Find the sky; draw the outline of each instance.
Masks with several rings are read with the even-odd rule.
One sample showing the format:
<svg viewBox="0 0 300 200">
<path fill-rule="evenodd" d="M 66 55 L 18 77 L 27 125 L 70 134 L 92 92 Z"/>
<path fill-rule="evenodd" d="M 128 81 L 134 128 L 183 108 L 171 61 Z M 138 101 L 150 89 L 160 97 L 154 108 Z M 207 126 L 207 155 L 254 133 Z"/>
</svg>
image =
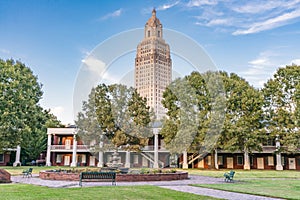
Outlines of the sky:
<svg viewBox="0 0 300 200">
<path fill-rule="evenodd" d="M 21 61 L 31 68 L 34 74 L 42 84 L 43 98 L 40 103 L 45 109 L 49 109 L 65 124 L 74 124 L 74 110 L 73 101 L 77 98 L 73 94 L 84 64 L 95 60 L 86 59 L 92 54 L 96 52 L 97 47 L 105 48 L 100 45 L 121 34 L 126 39 L 124 32 L 142 28 L 151 16 L 151 11 L 155 8 L 164 29 L 173 30 L 185 35 L 202 47 L 218 69 L 230 73 L 235 73 L 242 77 L 256 88 L 260 88 L 271 78 L 278 68 L 293 64 L 300 64 L 300 0 L 173 0 L 153 1 L 147 0 L 109 1 L 87 0 L 0 0 L 0 58 L 5 60 L 11 58 Z M 135 51 L 131 51 L 121 55 L 111 63 L 108 72 L 104 76 L 111 84 L 127 78 L 134 68 Z M 189 64 L 176 55 L 172 53 L 173 67 L 181 75 L 187 75 L 190 71 Z M 104 49 L 108 52 L 115 52 L 122 47 L 115 44 Z M 95 65 L 101 67 L 102 63 Z"/>
</svg>

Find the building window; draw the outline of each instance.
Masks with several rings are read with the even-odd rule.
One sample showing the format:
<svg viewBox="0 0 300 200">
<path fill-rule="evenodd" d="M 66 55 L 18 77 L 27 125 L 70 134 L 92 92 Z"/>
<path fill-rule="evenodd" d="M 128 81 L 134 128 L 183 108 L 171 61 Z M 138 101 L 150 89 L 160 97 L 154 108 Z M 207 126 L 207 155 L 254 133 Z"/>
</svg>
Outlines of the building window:
<svg viewBox="0 0 300 200">
<path fill-rule="evenodd" d="M 150 37 L 150 31 L 148 31 L 148 37 Z"/>
<path fill-rule="evenodd" d="M 134 164 L 138 164 L 139 163 L 138 160 L 138 155 L 134 155 L 133 158 L 133 162 Z"/>
<path fill-rule="evenodd" d="M 218 165 L 223 165 L 223 156 L 218 156 Z"/>
<path fill-rule="evenodd" d="M 60 155 L 59 153 L 56 157 L 56 163 L 61 163 L 62 157 L 61 153 Z"/>
<path fill-rule="evenodd" d="M 158 37 L 162 37 L 160 35 L 160 31 L 158 31 Z"/>
<path fill-rule="evenodd" d="M 0 154 L 0 163 L 4 163 L 4 154 Z"/>
<path fill-rule="evenodd" d="M 243 156 L 237 156 L 237 165 L 243 165 Z"/>
<path fill-rule="evenodd" d="M 274 157 L 272 156 L 268 156 L 268 165 L 270 166 L 274 166 Z"/>
<path fill-rule="evenodd" d="M 250 156 L 250 166 L 253 166 L 254 160 L 253 156 Z"/>
<path fill-rule="evenodd" d="M 281 163 L 283 167 L 285 164 L 285 157 L 283 155 L 281 158 Z"/>
<path fill-rule="evenodd" d="M 211 156 L 207 156 L 206 160 L 207 158 L 206 162 L 207 160 L 207 165 L 209 165 L 210 167 L 211 163 Z"/>
</svg>

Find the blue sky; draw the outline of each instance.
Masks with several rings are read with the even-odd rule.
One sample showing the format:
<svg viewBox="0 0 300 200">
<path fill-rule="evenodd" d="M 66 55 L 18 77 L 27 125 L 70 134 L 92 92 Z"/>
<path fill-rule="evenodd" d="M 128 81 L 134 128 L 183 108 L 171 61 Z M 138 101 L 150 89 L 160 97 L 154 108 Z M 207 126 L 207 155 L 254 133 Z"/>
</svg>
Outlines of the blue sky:
<svg viewBox="0 0 300 200">
<path fill-rule="evenodd" d="M 151 13 L 154 6 L 157 11 L 157 16 L 162 23 L 164 28 L 175 30 L 188 36 L 201 45 L 214 62 L 218 69 L 236 73 L 244 78 L 252 85 L 259 88 L 271 77 L 278 67 L 284 66 L 293 63 L 300 64 L 300 0 L 254 0 L 250 1 L 236 0 L 206 0 L 144 1 L 140 0 L 112 1 L 48 0 L 0 0 L 0 58 L 5 59 L 13 58 L 21 61 L 31 68 L 42 84 L 44 93 L 41 105 L 52 110 L 63 123 L 73 123 L 73 94 L 76 78 L 85 59 L 95 47 L 112 36 L 121 32 L 137 28 L 143 28 Z M 114 70 L 125 68 L 129 71 L 133 69 L 135 53 L 130 53 L 126 56 L 122 57 L 114 63 Z M 173 64 L 177 69 L 184 68 L 185 63 L 173 55 Z M 114 51 L 112 48 L 107 51 Z"/>
</svg>

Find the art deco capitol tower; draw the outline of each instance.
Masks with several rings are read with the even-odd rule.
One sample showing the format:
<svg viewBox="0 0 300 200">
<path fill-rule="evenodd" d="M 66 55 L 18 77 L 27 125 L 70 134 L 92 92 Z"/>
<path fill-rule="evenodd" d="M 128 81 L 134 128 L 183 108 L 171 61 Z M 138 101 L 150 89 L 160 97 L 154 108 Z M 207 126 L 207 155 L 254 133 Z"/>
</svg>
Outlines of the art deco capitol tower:
<svg viewBox="0 0 300 200">
<path fill-rule="evenodd" d="M 166 112 L 161 102 L 163 97 L 163 93 L 166 87 L 171 83 L 172 77 L 172 61 L 170 55 L 170 48 L 163 38 L 163 32 L 162 25 L 160 21 L 156 16 L 156 11 L 153 9 L 151 18 L 150 18 L 145 25 L 144 34 L 144 39 L 139 43 L 137 47 L 137 51 L 135 61 L 135 87 L 141 96 L 147 98 L 147 105 L 152 107 L 157 119 L 161 119 L 165 114 Z"/>
</svg>

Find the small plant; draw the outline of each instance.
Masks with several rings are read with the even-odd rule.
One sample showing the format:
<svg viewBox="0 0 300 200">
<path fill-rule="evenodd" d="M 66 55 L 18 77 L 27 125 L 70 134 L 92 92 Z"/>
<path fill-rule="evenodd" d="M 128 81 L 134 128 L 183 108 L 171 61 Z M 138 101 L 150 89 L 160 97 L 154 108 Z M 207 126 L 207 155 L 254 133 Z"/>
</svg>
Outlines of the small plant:
<svg viewBox="0 0 300 200">
<path fill-rule="evenodd" d="M 143 168 L 140 170 L 140 174 L 149 174 L 150 172 L 150 170 L 145 168 Z"/>
</svg>

